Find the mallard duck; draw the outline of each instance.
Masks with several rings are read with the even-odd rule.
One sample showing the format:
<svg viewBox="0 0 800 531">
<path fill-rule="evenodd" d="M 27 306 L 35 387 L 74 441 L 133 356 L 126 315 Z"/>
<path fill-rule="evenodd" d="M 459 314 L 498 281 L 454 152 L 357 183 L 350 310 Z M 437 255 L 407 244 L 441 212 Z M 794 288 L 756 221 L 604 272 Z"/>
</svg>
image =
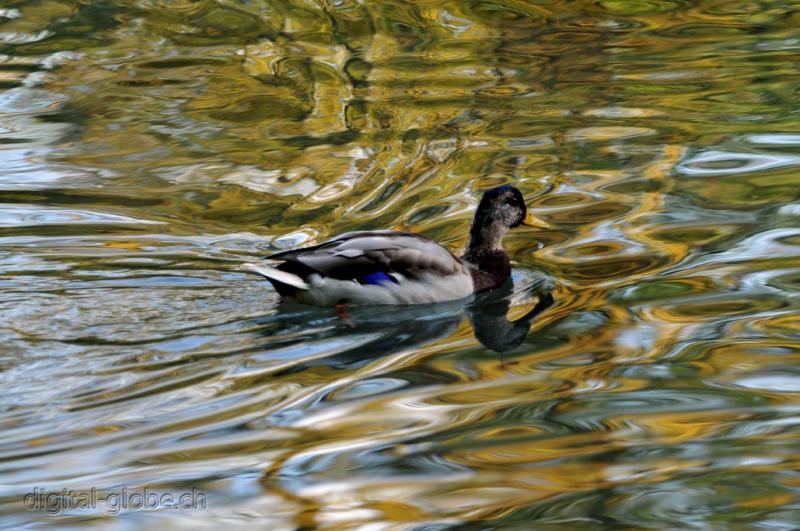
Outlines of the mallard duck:
<svg viewBox="0 0 800 531">
<path fill-rule="evenodd" d="M 511 275 L 510 260 L 502 245 L 502 239 L 508 230 L 523 225 L 544 228 L 549 226 L 527 210 L 521 192 L 510 184 L 485 191 L 478 206 L 471 226 L 469 242 L 463 257 L 457 257 L 441 245 L 421 235 L 389 230 L 349 232 L 316 246 L 283 252 L 269 256 L 269 263 L 245 264 L 244 268 L 268 278 L 282 298 L 313 305 L 334 306 L 345 304 L 364 305 L 397 305 L 431 303 L 460 299 L 501 286 Z"/>
</svg>

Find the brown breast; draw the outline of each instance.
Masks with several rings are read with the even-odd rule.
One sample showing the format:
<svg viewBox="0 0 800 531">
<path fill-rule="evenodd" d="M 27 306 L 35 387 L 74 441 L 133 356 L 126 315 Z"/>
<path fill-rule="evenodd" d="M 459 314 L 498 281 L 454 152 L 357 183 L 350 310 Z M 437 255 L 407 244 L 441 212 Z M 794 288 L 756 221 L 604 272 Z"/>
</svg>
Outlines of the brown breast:
<svg viewBox="0 0 800 531">
<path fill-rule="evenodd" d="M 470 268 L 475 292 L 480 292 L 495 288 L 504 283 L 511 276 L 511 266 L 509 257 L 504 251 L 496 250 L 490 251 L 479 251 L 471 254 L 464 259 L 476 267 Z"/>
</svg>

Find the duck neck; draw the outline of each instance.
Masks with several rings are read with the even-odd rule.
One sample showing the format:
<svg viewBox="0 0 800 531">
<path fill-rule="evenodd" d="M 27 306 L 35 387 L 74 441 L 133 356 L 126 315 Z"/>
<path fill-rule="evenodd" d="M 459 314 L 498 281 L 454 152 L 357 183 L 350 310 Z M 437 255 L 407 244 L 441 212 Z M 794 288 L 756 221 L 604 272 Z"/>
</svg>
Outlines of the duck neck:
<svg viewBox="0 0 800 531">
<path fill-rule="evenodd" d="M 497 287 L 507 280 L 511 274 L 511 267 L 510 260 L 502 246 L 502 239 L 507 230 L 505 226 L 498 223 L 488 223 L 476 216 L 470 232 L 470 240 L 464 255 L 463 259 L 476 267 L 471 271 L 475 291 L 479 292 Z"/>
<path fill-rule="evenodd" d="M 481 255 L 502 253 L 505 256 L 505 252 L 502 245 L 502 239 L 508 229 L 501 223 L 483 219 L 479 212 L 473 221 L 470 231 L 470 238 L 464 256 L 466 260 L 479 265 L 475 260 Z"/>
</svg>

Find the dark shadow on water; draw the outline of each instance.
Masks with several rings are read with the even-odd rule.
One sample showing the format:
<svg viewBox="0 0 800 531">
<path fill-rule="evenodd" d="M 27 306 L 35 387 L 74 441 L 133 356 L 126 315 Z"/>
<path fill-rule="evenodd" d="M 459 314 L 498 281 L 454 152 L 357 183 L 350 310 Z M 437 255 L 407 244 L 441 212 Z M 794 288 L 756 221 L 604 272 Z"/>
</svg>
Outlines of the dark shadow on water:
<svg viewBox="0 0 800 531">
<path fill-rule="evenodd" d="M 538 296 L 538 301 L 531 310 L 521 317 L 512 321 L 508 319 L 508 313 L 511 307 L 511 297 L 514 285 L 510 282 L 502 287 L 483 296 L 467 308 L 467 313 L 471 322 L 476 339 L 484 346 L 493 351 L 500 353 L 512 351 L 522 343 L 528 334 L 532 323 L 540 314 L 553 305 L 554 299 L 551 292 L 538 289 L 530 294 Z"/>
<path fill-rule="evenodd" d="M 279 373 L 284 375 L 321 365 L 338 369 L 351 369 L 360 367 L 378 358 L 405 350 L 415 349 L 453 335 L 465 318 L 470 320 L 475 338 L 485 347 L 500 354 L 512 351 L 525 340 L 534 320 L 554 303 L 553 294 L 540 283 L 515 291 L 513 282 L 509 280 L 506 284 L 490 292 L 478 295 L 471 299 L 433 304 L 398 307 L 351 307 L 344 318 L 337 315 L 333 309 L 312 307 L 298 304 L 285 303 L 278 306 L 278 312 L 266 320 L 275 324 L 262 332 L 273 339 L 303 328 L 316 328 L 314 340 L 324 340 L 374 334 L 375 338 L 353 346 L 345 351 L 303 362 Z M 539 299 L 525 315 L 510 321 L 508 315 L 514 295 L 522 295 L 526 300 Z"/>
</svg>

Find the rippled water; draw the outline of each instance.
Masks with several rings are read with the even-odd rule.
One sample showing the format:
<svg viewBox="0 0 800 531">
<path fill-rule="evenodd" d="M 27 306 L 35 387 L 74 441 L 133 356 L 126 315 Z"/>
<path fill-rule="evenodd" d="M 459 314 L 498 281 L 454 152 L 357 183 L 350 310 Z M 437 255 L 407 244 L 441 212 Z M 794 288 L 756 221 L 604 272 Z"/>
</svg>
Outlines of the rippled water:
<svg viewBox="0 0 800 531">
<path fill-rule="evenodd" d="M 800 3 L 755 1 L 464 1 L 438 2 L 259 0 L 4 0 L 0 11 L 0 523 L 10 526 L 30 524 L 208 527 L 477 529 L 563 526 L 720 529 L 742 522 L 789 529 L 800 524 L 797 440 L 800 427 L 800 73 Z M 553 231 L 516 231 L 505 240 L 516 264 L 515 287 L 474 302 L 401 309 L 355 310 L 349 323 L 325 309 L 279 304 L 269 284 L 238 270 L 243 261 L 355 229 L 396 228 L 423 233 L 459 249 L 481 190 L 505 181 L 515 183 Z M 196 487 L 207 496 L 206 510 L 68 510 L 57 516 L 26 507 L 23 497 L 34 489 L 119 491 L 122 487 L 182 493 Z M 551 302 L 537 284 L 537 269 L 555 279 Z"/>
</svg>

